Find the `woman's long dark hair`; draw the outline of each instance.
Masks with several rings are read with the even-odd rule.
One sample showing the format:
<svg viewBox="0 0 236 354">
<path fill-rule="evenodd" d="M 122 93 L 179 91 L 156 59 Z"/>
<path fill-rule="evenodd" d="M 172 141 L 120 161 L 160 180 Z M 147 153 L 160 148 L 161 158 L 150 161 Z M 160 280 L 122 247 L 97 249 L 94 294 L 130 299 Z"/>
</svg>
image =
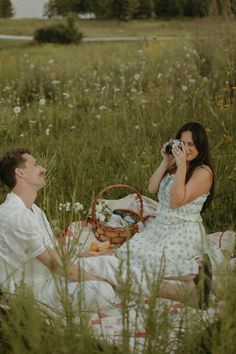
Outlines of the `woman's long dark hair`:
<svg viewBox="0 0 236 354">
<path fill-rule="evenodd" d="M 180 127 L 176 135 L 176 139 L 181 139 L 182 132 L 190 131 L 192 134 L 192 138 L 195 145 L 199 153 L 197 157 L 194 160 L 190 161 L 189 167 L 187 172 L 186 177 L 185 183 L 187 183 L 191 177 L 194 171 L 197 167 L 201 167 L 204 165 L 210 167 L 213 173 L 209 148 L 208 138 L 204 127 L 200 123 L 194 122 L 189 122 Z M 210 204 L 213 198 L 214 190 L 214 174 L 211 188 L 208 196 L 206 201 L 203 206 L 202 211 L 206 209 Z"/>
</svg>

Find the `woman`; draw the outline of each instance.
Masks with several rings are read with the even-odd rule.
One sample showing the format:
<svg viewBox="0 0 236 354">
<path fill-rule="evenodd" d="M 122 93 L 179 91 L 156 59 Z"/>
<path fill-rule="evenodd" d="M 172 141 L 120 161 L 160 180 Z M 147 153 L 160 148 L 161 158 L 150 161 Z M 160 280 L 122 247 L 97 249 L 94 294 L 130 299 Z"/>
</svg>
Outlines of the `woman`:
<svg viewBox="0 0 236 354">
<path fill-rule="evenodd" d="M 132 267 L 145 267 L 146 271 L 158 272 L 162 271 L 165 276 L 174 276 L 178 275 L 182 276 L 198 273 L 198 264 L 196 260 L 205 252 L 206 248 L 205 232 L 202 223 L 200 213 L 211 202 L 213 191 L 213 173 L 210 163 L 208 141 L 204 127 L 200 124 L 196 122 L 190 122 L 181 127 L 176 135 L 176 139 L 181 139 L 181 145 L 173 144 L 171 155 L 166 152 L 167 143 L 164 144 L 161 150 L 161 154 L 163 158 L 161 163 L 150 179 L 149 186 L 149 192 L 154 193 L 158 192 L 159 201 L 155 219 L 150 227 L 142 232 L 135 235 L 129 242 L 129 248 L 125 243 L 117 252 L 117 256 L 124 260 L 129 254 L 129 261 Z"/>
</svg>

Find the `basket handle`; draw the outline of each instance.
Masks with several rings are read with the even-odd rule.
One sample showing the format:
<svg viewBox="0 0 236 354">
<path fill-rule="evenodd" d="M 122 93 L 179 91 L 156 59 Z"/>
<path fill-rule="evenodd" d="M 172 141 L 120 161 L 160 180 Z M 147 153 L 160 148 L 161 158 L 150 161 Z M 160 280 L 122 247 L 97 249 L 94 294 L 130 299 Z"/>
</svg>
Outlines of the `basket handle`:
<svg viewBox="0 0 236 354">
<path fill-rule="evenodd" d="M 122 184 L 115 184 L 107 187 L 106 187 L 99 192 L 95 198 L 92 205 L 92 211 L 91 216 L 94 223 L 96 222 L 96 207 L 98 199 L 101 199 L 102 195 L 112 189 L 117 188 L 121 188 L 128 189 L 136 193 L 140 201 L 140 211 L 139 213 L 142 220 L 143 218 L 143 212 L 144 210 L 142 197 L 140 193 L 134 188 L 129 186 L 130 185 Z"/>
</svg>

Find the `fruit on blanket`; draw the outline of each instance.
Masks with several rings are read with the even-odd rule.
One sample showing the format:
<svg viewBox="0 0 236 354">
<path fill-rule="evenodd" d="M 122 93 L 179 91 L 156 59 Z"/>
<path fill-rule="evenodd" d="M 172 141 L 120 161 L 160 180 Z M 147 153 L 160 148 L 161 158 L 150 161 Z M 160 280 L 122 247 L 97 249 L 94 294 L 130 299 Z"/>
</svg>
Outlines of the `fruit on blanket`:
<svg viewBox="0 0 236 354">
<path fill-rule="evenodd" d="M 103 244 L 99 244 L 95 242 L 91 243 L 89 250 L 95 252 L 101 252 L 99 251 L 109 250 L 110 248 L 110 243 L 108 242 L 104 242 Z"/>
<path fill-rule="evenodd" d="M 99 245 L 95 242 L 93 242 L 90 246 L 90 251 L 97 252 L 99 251 Z"/>
</svg>

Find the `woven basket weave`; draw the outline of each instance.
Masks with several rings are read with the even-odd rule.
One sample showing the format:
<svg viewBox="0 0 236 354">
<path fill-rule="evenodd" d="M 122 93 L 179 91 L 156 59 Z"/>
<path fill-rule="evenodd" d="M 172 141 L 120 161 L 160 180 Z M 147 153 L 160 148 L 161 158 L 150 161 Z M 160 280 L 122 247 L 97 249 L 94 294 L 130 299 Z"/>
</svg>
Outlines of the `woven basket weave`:
<svg viewBox="0 0 236 354">
<path fill-rule="evenodd" d="M 107 187 L 101 190 L 95 198 L 92 205 L 91 224 L 93 225 L 94 231 L 96 238 L 100 241 L 108 241 L 112 244 L 120 245 L 124 243 L 127 239 L 131 238 L 134 234 L 138 232 L 138 222 L 143 222 L 144 218 L 143 217 L 143 202 L 141 194 L 134 188 L 124 184 L 116 184 Z M 137 221 L 136 224 L 132 224 L 126 227 L 112 227 L 108 225 L 104 222 L 99 221 L 96 217 L 96 206 L 103 195 L 113 189 L 127 189 L 132 192 L 136 193 L 137 196 L 140 202 L 140 209 L 139 214 L 133 211 L 128 209 L 118 209 L 125 212 Z"/>
</svg>

